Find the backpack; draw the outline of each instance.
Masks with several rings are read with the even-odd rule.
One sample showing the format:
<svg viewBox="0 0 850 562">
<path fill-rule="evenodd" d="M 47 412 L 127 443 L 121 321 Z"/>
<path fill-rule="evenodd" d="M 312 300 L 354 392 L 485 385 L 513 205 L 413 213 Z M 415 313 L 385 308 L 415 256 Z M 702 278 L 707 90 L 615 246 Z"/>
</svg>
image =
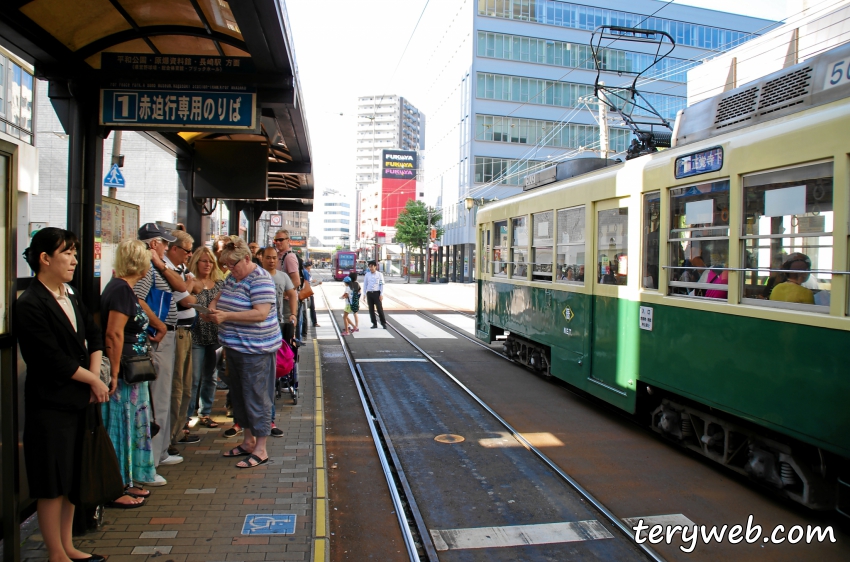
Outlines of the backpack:
<svg viewBox="0 0 850 562">
<path fill-rule="evenodd" d="M 286 255 L 293 252 L 297 259 L 298 265 L 298 270 L 300 281 L 300 285 L 296 288 L 300 290 L 303 287 L 305 279 L 303 273 L 304 269 L 303 262 L 301 256 L 297 253 L 290 250 L 283 256 L 285 260 Z"/>
<path fill-rule="evenodd" d="M 352 313 L 357 313 L 359 310 L 359 304 L 360 300 L 361 292 L 352 292 L 350 298 L 350 308 Z"/>
</svg>

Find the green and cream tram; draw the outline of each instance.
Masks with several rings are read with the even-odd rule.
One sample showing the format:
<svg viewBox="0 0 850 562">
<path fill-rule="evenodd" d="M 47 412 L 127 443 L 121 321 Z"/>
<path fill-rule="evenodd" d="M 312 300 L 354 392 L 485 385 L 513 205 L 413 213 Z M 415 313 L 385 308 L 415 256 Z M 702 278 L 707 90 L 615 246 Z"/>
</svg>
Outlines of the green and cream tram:
<svg viewBox="0 0 850 562">
<path fill-rule="evenodd" d="M 572 163 L 561 164 L 557 174 L 567 178 L 482 207 L 477 212 L 479 271 L 476 329 L 478 338 L 489 343 L 505 335 L 505 352 L 513 359 L 632 413 L 642 413 L 656 432 L 771 487 L 810 508 L 849 511 L 850 397 L 850 315 L 848 292 L 848 222 L 850 218 L 850 92 L 850 46 L 845 46 L 695 105 L 678 115 L 673 148 L 622 163 L 599 160 L 599 169 L 570 178 Z"/>
</svg>

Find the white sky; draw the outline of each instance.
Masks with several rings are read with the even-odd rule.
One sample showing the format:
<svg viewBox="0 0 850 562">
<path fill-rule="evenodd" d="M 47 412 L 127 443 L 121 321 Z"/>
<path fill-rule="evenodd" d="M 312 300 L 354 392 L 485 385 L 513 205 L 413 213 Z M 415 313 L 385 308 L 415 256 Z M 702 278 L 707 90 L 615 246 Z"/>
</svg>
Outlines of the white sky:
<svg viewBox="0 0 850 562">
<path fill-rule="evenodd" d="M 461 8 L 469 15 L 471 0 L 431 0 L 392 82 L 390 78 L 427 0 L 285 0 L 292 29 L 312 149 L 317 211 L 325 188 L 353 194 L 355 173 L 356 100 L 358 96 L 373 94 L 397 94 L 405 97 L 426 114 L 426 178 L 443 171 L 433 157 L 434 147 L 441 139 L 434 137 L 436 120 L 457 118 L 459 103 L 449 95 L 465 69 L 452 65 L 472 50 L 471 26 L 455 18 Z M 760 17 L 796 11 L 804 0 L 676 0 L 676 3 Z M 311 235 L 318 235 L 319 221 L 312 220 Z M 449 137 L 442 148 L 456 151 Z M 426 198 L 430 204 L 435 195 L 430 191 Z M 813 5 L 821 0 L 808 0 Z"/>
</svg>

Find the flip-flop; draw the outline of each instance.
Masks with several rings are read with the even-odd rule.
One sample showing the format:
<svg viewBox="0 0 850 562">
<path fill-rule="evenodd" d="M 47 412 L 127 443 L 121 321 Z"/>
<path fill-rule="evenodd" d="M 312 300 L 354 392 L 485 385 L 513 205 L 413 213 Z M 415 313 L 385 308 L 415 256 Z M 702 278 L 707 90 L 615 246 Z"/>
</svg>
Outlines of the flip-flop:
<svg viewBox="0 0 850 562">
<path fill-rule="evenodd" d="M 252 455 L 252 452 L 246 450 L 240 445 L 233 449 L 224 453 L 223 452 L 223 456 L 228 458 L 241 456 Z"/>
<path fill-rule="evenodd" d="M 254 468 L 261 465 L 267 463 L 269 460 L 269 456 L 265 459 L 260 459 L 257 455 L 251 454 L 247 459 L 243 460 L 236 464 L 236 467 L 241 469 Z M 239 466 L 243 463 L 247 464 L 244 466 Z M 251 464 L 253 460 L 254 464 Z"/>
<path fill-rule="evenodd" d="M 144 493 L 135 493 L 128 491 L 131 487 L 129 486 L 124 489 L 124 494 L 131 497 L 139 499 L 143 499 L 149 497 L 151 494 L 151 492 L 139 486 L 132 486 L 132 487 L 142 491 Z"/>
<path fill-rule="evenodd" d="M 115 501 L 107 503 L 105 507 L 120 509 L 132 509 L 141 507 L 145 505 L 147 499 L 142 499 L 142 501 L 134 504 L 119 503 Z"/>
</svg>

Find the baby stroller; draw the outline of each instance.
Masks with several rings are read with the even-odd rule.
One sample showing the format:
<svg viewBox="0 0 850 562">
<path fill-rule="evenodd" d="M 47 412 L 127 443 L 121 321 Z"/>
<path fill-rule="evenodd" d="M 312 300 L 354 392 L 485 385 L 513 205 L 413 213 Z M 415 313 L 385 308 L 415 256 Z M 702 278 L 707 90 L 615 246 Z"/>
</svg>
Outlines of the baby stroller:
<svg viewBox="0 0 850 562">
<path fill-rule="evenodd" d="M 278 351 L 276 356 L 277 362 L 276 369 L 275 392 L 275 400 L 280 399 L 284 391 L 288 392 L 291 396 L 294 404 L 298 404 L 297 387 L 297 375 L 298 347 L 293 345 L 294 329 L 294 325 L 290 323 L 282 324 L 283 339 L 281 347 Z"/>
</svg>

